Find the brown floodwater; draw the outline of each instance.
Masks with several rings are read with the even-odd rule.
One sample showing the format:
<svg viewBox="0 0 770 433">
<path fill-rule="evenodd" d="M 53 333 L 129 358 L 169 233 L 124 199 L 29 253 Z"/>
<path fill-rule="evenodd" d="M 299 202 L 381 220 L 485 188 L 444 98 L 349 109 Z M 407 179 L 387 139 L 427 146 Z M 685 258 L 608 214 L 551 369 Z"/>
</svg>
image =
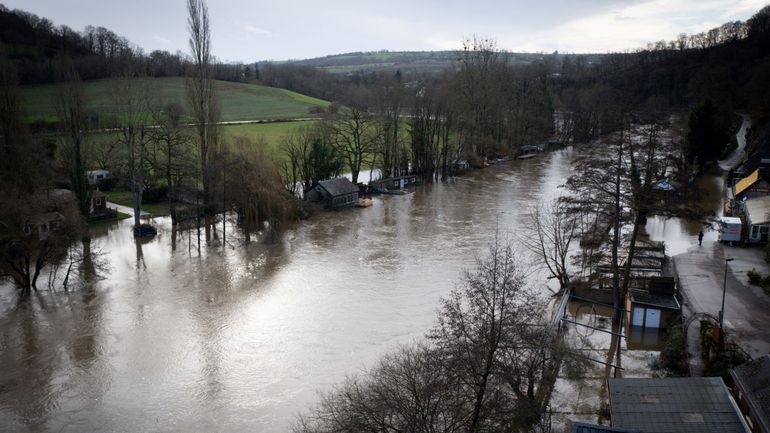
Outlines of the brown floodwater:
<svg viewBox="0 0 770 433">
<path fill-rule="evenodd" d="M 382 353 L 420 337 L 433 325 L 440 298 L 451 290 L 461 274 L 493 240 L 496 234 L 519 234 L 532 204 L 554 197 L 570 173 L 571 147 L 530 159 L 474 171 L 445 183 L 420 185 L 404 196 L 377 196 L 372 207 L 322 213 L 285 231 L 277 243 L 243 245 L 230 226 L 226 245 L 203 246 L 200 257 L 195 247 L 195 234 L 179 233 L 174 241 L 168 218 L 155 218 L 160 234 L 150 241 L 135 243 L 128 220 L 94 229 L 93 250 L 101 250 L 109 268 L 91 287 L 66 293 L 41 291 L 28 301 L 19 305 L 9 284 L 0 287 L 0 431 L 109 432 L 154 431 L 283 432 L 326 391 L 349 376 L 373 365 Z M 545 273 L 533 269 L 528 279 L 547 296 Z"/>
<path fill-rule="evenodd" d="M 95 229 L 94 250 L 101 250 L 110 269 L 89 289 L 65 293 L 43 291 L 19 306 L 8 284 L 0 292 L 0 430 L 75 432 L 167 431 L 286 432 L 298 413 L 306 411 L 320 396 L 346 377 L 374 364 L 382 353 L 420 337 L 433 325 L 439 301 L 493 239 L 496 233 L 516 233 L 533 203 L 554 196 L 570 172 L 571 148 L 470 173 L 447 182 L 421 185 L 405 196 L 377 196 L 372 207 L 322 213 L 286 231 L 278 243 L 243 245 L 230 228 L 227 245 L 206 246 L 198 257 L 193 232 L 189 249 L 187 233 L 178 234 L 174 251 L 169 219 L 158 217 L 159 234 L 153 240 L 137 244 L 132 237 L 129 220 Z M 532 283 L 545 285 L 541 274 L 531 274 Z"/>
</svg>

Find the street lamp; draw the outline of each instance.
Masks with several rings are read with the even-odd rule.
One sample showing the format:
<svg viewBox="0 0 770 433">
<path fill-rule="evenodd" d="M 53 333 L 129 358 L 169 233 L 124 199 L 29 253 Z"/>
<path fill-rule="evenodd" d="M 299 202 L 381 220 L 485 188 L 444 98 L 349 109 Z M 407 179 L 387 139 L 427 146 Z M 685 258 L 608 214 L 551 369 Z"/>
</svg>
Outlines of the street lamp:
<svg viewBox="0 0 770 433">
<path fill-rule="evenodd" d="M 721 308 L 719 315 L 719 324 L 720 340 L 724 339 L 723 334 L 724 336 L 724 312 L 726 289 L 726 283 L 728 267 L 728 262 L 733 261 L 735 258 L 726 258 L 725 261 L 725 268 L 723 286 L 723 292 Z"/>
</svg>

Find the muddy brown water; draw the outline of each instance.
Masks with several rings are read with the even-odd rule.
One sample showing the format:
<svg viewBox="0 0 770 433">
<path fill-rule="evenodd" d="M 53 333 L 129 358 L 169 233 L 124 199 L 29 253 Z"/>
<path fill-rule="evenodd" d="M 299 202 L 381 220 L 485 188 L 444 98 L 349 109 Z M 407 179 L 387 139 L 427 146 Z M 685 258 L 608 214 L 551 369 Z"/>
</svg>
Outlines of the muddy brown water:
<svg viewBox="0 0 770 433">
<path fill-rule="evenodd" d="M 421 185 L 408 195 L 377 197 L 372 207 L 323 213 L 286 231 L 278 244 L 242 246 L 232 237 L 228 246 L 204 247 L 201 256 L 187 246 L 187 234 L 179 234 L 173 251 L 169 219 L 158 217 L 159 233 L 153 240 L 137 244 L 132 237 L 129 220 L 95 229 L 94 250 L 101 250 L 111 267 L 92 288 L 65 293 L 43 291 L 19 306 L 9 285 L 0 286 L 0 431 L 112 432 L 135 431 L 162 431 L 281 432 L 289 430 L 294 419 L 344 378 L 374 364 L 382 353 L 420 337 L 433 325 L 440 298 L 451 290 L 464 268 L 472 267 L 474 259 L 499 233 L 517 233 L 533 203 L 554 197 L 570 172 L 571 149 L 566 149 L 476 171 L 448 182 Z M 532 284 L 544 287 L 544 273 L 535 271 L 530 274 Z"/>
</svg>

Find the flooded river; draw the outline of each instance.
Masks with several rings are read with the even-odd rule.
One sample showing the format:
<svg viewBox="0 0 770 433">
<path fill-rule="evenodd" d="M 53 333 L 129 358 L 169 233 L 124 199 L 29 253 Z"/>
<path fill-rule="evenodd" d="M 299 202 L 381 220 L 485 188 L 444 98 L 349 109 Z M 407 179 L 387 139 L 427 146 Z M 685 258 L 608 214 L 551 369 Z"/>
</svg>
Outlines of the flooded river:
<svg viewBox="0 0 770 433">
<path fill-rule="evenodd" d="M 526 222 L 525 214 L 534 202 L 555 196 L 570 173 L 571 148 L 474 172 L 448 182 L 418 186 L 409 195 L 377 197 L 372 207 L 319 214 L 287 231 L 276 245 L 232 243 L 204 248 L 202 256 L 189 249 L 186 235 L 180 235 L 173 251 L 169 219 L 155 219 L 161 230 L 154 240 L 136 245 L 128 220 L 95 230 L 94 249 L 101 249 L 111 268 L 91 290 L 67 293 L 43 291 L 18 307 L 11 287 L 0 289 L 0 431 L 107 432 L 150 431 L 285 432 L 295 417 L 318 399 L 318 393 L 373 364 L 382 353 L 423 335 L 433 325 L 440 298 L 449 292 L 462 272 L 493 239 L 496 232 L 515 233 Z M 544 285 L 543 274 L 532 273 L 532 284 Z M 687 243 L 692 233 L 681 227 L 679 237 Z"/>
</svg>

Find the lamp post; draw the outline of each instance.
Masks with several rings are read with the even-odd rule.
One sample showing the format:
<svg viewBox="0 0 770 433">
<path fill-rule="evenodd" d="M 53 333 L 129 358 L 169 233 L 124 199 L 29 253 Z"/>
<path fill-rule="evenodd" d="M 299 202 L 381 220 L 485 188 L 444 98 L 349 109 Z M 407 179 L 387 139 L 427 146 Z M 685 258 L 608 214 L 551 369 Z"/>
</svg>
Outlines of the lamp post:
<svg viewBox="0 0 770 433">
<path fill-rule="evenodd" d="M 724 312 L 726 289 L 726 283 L 728 267 L 728 262 L 733 261 L 735 258 L 726 258 L 725 261 L 725 266 L 723 286 L 723 293 L 721 307 L 719 314 L 719 324 L 720 340 L 724 341 Z"/>
</svg>

